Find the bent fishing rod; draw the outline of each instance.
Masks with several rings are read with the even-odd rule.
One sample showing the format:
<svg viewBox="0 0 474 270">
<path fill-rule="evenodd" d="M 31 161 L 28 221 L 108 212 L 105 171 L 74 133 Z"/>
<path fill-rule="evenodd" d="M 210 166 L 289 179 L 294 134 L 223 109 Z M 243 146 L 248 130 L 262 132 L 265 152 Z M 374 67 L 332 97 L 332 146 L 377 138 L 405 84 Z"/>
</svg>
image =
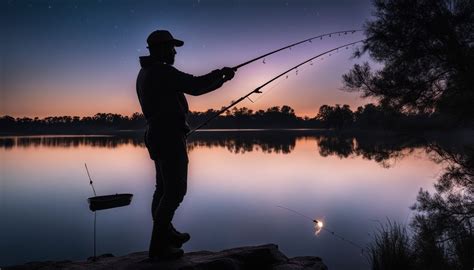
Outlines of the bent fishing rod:
<svg viewBox="0 0 474 270">
<path fill-rule="evenodd" d="M 364 39 L 346 44 L 332 49 L 319 54 L 306 60 L 295 66 L 283 72 L 261 85 L 256 88 L 245 95 L 234 101 L 229 105 L 223 108 L 217 112 L 212 116 L 187 133 L 188 137 L 199 129 L 203 127 L 223 113 L 234 106 L 250 96 L 255 93 L 262 93 L 260 90 L 267 85 L 295 69 L 310 62 L 315 59 L 340 49 L 346 47 L 353 45 L 357 43 L 363 42 L 367 39 Z"/>
<path fill-rule="evenodd" d="M 231 68 L 235 71 L 241 67 L 242 67 L 258 60 L 283 50 L 290 48 L 290 49 L 294 46 L 307 42 L 311 42 L 315 39 L 321 39 L 326 36 L 330 37 L 337 34 L 339 35 L 342 34 L 347 35 L 347 33 L 355 34 L 353 33 L 358 32 L 364 31 L 362 30 L 356 30 L 352 29 L 350 30 L 339 31 L 328 33 L 327 33 L 312 37 L 305 39 L 275 50 L 257 57 L 242 63 Z"/>
</svg>

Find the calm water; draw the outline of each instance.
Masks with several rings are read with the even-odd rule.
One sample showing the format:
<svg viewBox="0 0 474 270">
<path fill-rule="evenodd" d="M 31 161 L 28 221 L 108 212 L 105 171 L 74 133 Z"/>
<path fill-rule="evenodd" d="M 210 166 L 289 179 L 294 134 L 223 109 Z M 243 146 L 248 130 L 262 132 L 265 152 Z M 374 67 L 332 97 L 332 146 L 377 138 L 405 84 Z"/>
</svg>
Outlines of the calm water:
<svg viewBox="0 0 474 270">
<path fill-rule="evenodd" d="M 189 141 L 190 168 L 188 193 L 175 218 L 176 228 L 192 233 L 192 239 L 184 251 L 217 250 L 239 246 L 275 243 L 289 256 L 312 255 L 322 257 L 330 269 L 361 269 L 369 268 L 360 249 L 323 231 L 315 237 L 312 222 L 277 206 L 288 207 L 325 222 L 326 227 L 364 247 L 371 240 L 371 233 L 378 227 L 378 221 L 384 222 L 388 218 L 407 224 L 412 214 L 410 209 L 420 188 L 431 190 L 436 178 L 442 173 L 443 165 L 433 161 L 425 140 L 408 138 L 352 136 L 335 136 L 324 132 L 304 131 L 248 131 L 244 132 L 201 132 Z M 0 214 L 0 265 L 9 265 L 41 260 L 81 260 L 93 255 L 93 213 L 89 211 L 86 199 L 93 195 L 83 164 L 87 162 L 99 196 L 114 193 L 134 193 L 131 206 L 101 211 L 97 214 L 98 254 L 109 253 L 120 255 L 147 249 L 151 228 L 150 204 L 154 185 L 154 169 L 140 135 L 132 136 L 36 136 L 0 138 Z"/>
</svg>

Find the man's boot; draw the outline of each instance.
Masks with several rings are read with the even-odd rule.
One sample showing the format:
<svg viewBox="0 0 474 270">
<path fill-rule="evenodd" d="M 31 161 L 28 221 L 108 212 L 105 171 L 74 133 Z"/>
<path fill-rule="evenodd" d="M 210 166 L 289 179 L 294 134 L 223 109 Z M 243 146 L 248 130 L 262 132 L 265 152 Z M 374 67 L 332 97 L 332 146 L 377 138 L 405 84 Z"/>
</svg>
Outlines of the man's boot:
<svg viewBox="0 0 474 270">
<path fill-rule="evenodd" d="M 149 258 L 156 260 L 173 260 L 178 259 L 183 256 L 184 253 L 182 249 L 175 247 L 174 242 L 172 238 L 171 231 L 170 229 L 161 229 L 154 223 L 152 234 L 149 251 Z"/>
<path fill-rule="evenodd" d="M 173 224 L 170 224 L 171 235 L 172 243 L 173 241 L 173 246 L 180 248 L 183 244 L 190 240 L 190 234 L 188 233 L 182 233 L 178 231 L 174 228 Z"/>
</svg>

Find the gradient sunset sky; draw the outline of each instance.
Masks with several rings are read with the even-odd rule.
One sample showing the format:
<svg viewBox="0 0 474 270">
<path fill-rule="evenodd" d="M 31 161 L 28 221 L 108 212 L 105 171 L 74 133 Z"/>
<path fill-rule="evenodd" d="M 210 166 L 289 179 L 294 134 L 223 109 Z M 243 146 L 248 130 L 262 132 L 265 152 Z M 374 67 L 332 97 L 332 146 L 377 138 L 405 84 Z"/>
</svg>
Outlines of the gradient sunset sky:
<svg viewBox="0 0 474 270">
<path fill-rule="evenodd" d="M 177 49 L 175 66 L 182 71 L 199 76 L 222 66 L 234 66 L 251 58 L 294 42 L 320 34 L 340 30 L 361 29 L 364 22 L 370 18 L 372 8 L 369 0 L 345 0 L 337 1 L 307 0 L 303 1 L 287 0 L 227 0 L 130 1 L 116 0 L 8 1 L 2 0 L 0 6 L 1 36 L 0 115 L 39 117 L 63 115 L 89 116 L 99 112 L 108 112 L 129 115 L 140 110 L 135 90 L 135 81 L 139 68 L 138 57 L 148 54 L 145 40 L 149 33 L 158 29 L 167 29 L 177 38 L 185 42 L 184 46 Z M 369 60 L 367 56 L 357 59 L 351 59 L 353 48 L 348 48 L 300 69 L 297 76 L 295 72 L 262 90 L 267 93 L 262 97 L 254 96 L 255 104 L 247 100 L 237 106 L 258 109 L 286 105 L 293 107 L 298 115 L 315 116 L 321 104 L 349 104 L 353 108 L 371 101 L 361 99 L 358 94 L 342 91 L 341 75 L 349 70 L 353 64 Z M 365 38 L 362 32 L 317 40 L 274 55 L 265 59 L 265 64 L 259 61 L 240 69 L 233 80 L 217 91 L 198 97 L 188 97 L 191 110 L 202 111 L 211 108 L 217 109 L 240 97 L 279 73 L 319 53 L 337 46 Z"/>
</svg>

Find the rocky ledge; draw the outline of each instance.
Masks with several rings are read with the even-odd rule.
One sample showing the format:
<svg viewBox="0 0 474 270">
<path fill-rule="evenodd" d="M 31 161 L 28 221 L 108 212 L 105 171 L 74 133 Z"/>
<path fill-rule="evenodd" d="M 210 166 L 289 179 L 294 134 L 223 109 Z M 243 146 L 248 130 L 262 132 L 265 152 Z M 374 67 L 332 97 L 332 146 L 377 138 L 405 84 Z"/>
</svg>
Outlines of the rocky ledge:
<svg viewBox="0 0 474 270">
<path fill-rule="evenodd" d="M 165 270 L 170 269 L 195 270 L 223 270 L 252 269 L 297 270 L 308 270 L 313 269 L 322 270 L 326 270 L 327 268 L 319 257 L 308 256 L 289 258 L 279 251 L 277 245 L 272 244 L 258 246 L 234 248 L 217 252 L 203 251 L 186 253 L 181 259 L 175 261 L 153 262 L 147 259 L 147 252 L 138 252 L 123 256 L 116 257 L 110 254 L 100 255 L 95 261 L 91 260 L 80 262 L 65 261 L 57 262 L 33 262 L 18 266 L 8 267 L 3 269 L 17 270 L 48 269 L 75 269 L 79 270 L 86 269 L 133 269 L 141 270 L 156 269 Z"/>
</svg>

